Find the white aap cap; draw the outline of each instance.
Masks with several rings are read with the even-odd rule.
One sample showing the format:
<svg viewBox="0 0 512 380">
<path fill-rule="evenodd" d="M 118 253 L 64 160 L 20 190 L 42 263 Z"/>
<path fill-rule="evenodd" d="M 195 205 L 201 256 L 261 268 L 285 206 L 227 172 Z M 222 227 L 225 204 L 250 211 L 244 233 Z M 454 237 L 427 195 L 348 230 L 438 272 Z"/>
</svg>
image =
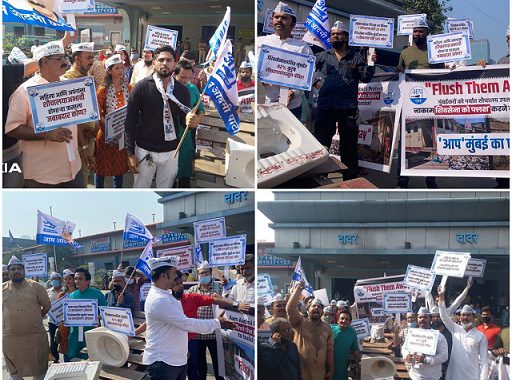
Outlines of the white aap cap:
<svg viewBox="0 0 512 380">
<path fill-rule="evenodd" d="M 124 62 L 119 54 L 117 54 L 105 60 L 105 68 L 107 69 L 111 66 L 117 64 L 124 64 Z"/>
<path fill-rule="evenodd" d="M 64 277 L 70 276 L 74 276 L 75 273 L 69 269 L 64 269 L 63 274 Z"/>
<path fill-rule="evenodd" d="M 124 277 L 124 273 L 117 270 L 113 270 L 112 277 L 113 278 L 120 277 Z"/>
<path fill-rule="evenodd" d="M 417 313 L 418 316 L 423 315 L 431 315 L 431 313 L 428 308 L 424 307 L 420 307 Z"/>
<path fill-rule="evenodd" d="M 7 269 L 10 265 L 20 265 L 24 266 L 23 262 L 16 257 L 17 256 L 12 256 L 7 265 Z"/>
<path fill-rule="evenodd" d="M 71 49 L 72 53 L 79 52 L 94 52 L 94 42 L 84 42 L 80 43 L 74 44 L 71 45 Z"/>
<path fill-rule="evenodd" d="M 209 269 L 209 265 L 208 261 L 205 260 L 203 261 L 199 264 L 197 268 L 198 270 Z"/>
<path fill-rule="evenodd" d="M 243 61 L 240 66 L 239 68 L 242 69 L 252 68 L 251 64 L 249 62 Z"/>
<path fill-rule="evenodd" d="M 63 55 L 65 54 L 63 46 L 61 42 L 62 41 L 51 41 L 44 45 L 42 45 L 35 49 L 33 56 L 34 60 L 39 61 L 41 58 L 54 55 Z"/>
<path fill-rule="evenodd" d="M 290 15 L 294 17 L 296 17 L 296 15 L 292 8 L 287 4 L 282 2 L 279 2 L 274 10 L 274 13 L 282 13 Z"/>
<path fill-rule="evenodd" d="M 416 28 L 425 28 L 429 29 L 429 27 L 426 21 L 422 18 L 418 18 L 414 21 L 413 25 L 413 29 Z"/>
<path fill-rule="evenodd" d="M 318 298 L 314 298 L 310 305 L 312 306 L 316 304 L 318 304 L 322 306 L 322 307 L 324 306 L 322 301 Z"/>
<path fill-rule="evenodd" d="M 272 299 L 271 303 L 278 301 L 280 301 L 284 300 L 284 298 L 282 294 L 281 293 L 277 293 Z"/>
<path fill-rule="evenodd" d="M 464 305 L 461 311 L 461 313 L 467 314 L 472 313 L 470 314 L 475 314 L 476 312 L 470 305 L 466 304 L 467 305 Z"/>
<path fill-rule="evenodd" d="M 123 45 L 119 44 L 115 46 L 115 51 L 118 51 L 116 52 L 123 50 L 123 51 L 127 51 L 126 47 Z"/>
<path fill-rule="evenodd" d="M 7 59 L 12 64 L 17 64 L 21 63 L 21 64 L 25 63 L 28 59 L 28 57 L 24 54 L 22 50 L 17 47 L 13 47 L 13 48 Z"/>
<path fill-rule="evenodd" d="M 437 306 L 433 306 L 430 312 L 433 315 L 438 315 L 440 314 L 439 309 Z"/>
<path fill-rule="evenodd" d="M 339 20 L 335 22 L 331 28 L 331 31 L 336 30 L 340 30 L 343 32 L 349 33 L 349 31 L 346 25 L 346 24 Z"/>
<path fill-rule="evenodd" d="M 59 273 L 55 272 L 52 272 L 50 276 L 51 279 L 56 278 L 62 278 L 62 277 Z"/>
<path fill-rule="evenodd" d="M 151 270 L 154 270 L 158 268 L 167 266 L 170 267 L 177 267 L 177 266 L 179 262 L 179 258 L 176 256 L 165 256 L 167 257 L 155 258 L 150 258 L 148 261 L 149 266 Z"/>
</svg>

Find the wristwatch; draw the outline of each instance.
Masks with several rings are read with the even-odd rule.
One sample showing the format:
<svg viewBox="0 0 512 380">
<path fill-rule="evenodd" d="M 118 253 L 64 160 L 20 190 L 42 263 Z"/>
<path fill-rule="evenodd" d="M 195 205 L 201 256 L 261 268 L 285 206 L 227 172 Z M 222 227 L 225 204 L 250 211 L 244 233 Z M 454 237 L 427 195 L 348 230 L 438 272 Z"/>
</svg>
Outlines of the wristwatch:
<svg viewBox="0 0 512 380">
<path fill-rule="evenodd" d="M 89 149 L 88 148 L 87 144 L 86 146 L 85 144 L 84 146 L 80 147 L 80 151 L 85 150 Z"/>
<path fill-rule="evenodd" d="M 234 301 L 232 305 L 233 305 L 233 308 L 238 309 L 240 303 L 238 301 Z"/>
</svg>

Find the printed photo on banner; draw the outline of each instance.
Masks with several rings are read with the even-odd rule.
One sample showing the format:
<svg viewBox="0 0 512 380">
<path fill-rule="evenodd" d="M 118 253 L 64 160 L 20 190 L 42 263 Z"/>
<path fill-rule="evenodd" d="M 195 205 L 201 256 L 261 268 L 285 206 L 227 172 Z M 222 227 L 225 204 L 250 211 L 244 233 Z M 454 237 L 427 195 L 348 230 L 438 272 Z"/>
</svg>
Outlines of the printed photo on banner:
<svg viewBox="0 0 512 380">
<path fill-rule="evenodd" d="M 49 28 L 59 30 L 64 30 L 71 31 L 75 29 L 63 19 L 59 7 L 60 2 L 53 0 L 41 0 L 38 2 L 30 2 L 22 0 L 3 0 L 2 5 L 3 9 L 2 22 L 7 23 L 15 22 Z"/>
<path fill-rule="evenodd" d="M 457 32 L 455 33 L 450 33 L 435 35 L 431 35 L 427 36 L 427 43 L 429 63 L 432 64 L 451 62 L 461 60 L 467 60 L 471 59 L 471 47 L 469 39 L 469 34 Z"/>
<path fill-rule="evenodd" d="M 25 277 L 29 278 L 39 276 L 47 276 L 48 272 L 47 267 L 47 253 L 38 253 L 34 254 L 28 254 L 22 256 L 22 261 L 25 268 Z"/>
<path fill-rule="evenodd" d="M 130 336 L 135 336 L 135 329 L 131 312 L 130 308 L 108 307 L 100 307 L 101 318 L 103 322 L 103 326 L 113 331 L 121 333 Z"/>
<path fill-rule="evenodd" d="M 219 218 L 215 218 L 194 223 L 194 236 L 196 243 L 202 243 L 221 238 L 226 237 L 226 228 L 224 216 Z"/>
<path fill-rule="evenodd" d="M 370 336 L 371 334 L 371 330 L 370 323 L 368 318 L 364 318 L 360 319 L 356 319 L 351 322 L 350 327 L 351 327 L 356 330 L 357 338 L 359 339 L 363 339 Z"/>
<path fill-rule="evenodd" d="M 60 127 L 99 120 L 99 113 L 95 86 L 92 77 L 81 78 L 33 86 L 27 88 L 35 133 L 47 132 Z"/>
<path fill-rule="evenodd" d="M 404 347 L 407 351 L 415 353 L 420 353 L 426 355 L 435 355 L 436 353 L 438 337 L 440 332 L 434 329 L 412 328 L 408 328 L 407 333 L 405 338 Z"/>
<path fill-rule="evenodd" d="M 166 249 L 157 251 L 157 257 L 175 256 L 179 257 L 179 261 L 178 266 L 175 268 L 180 271 L 190 269 L 194 267 L 193 255 L 194 249 L 190 244 L 186 246 Z"/>
<path fill-rule="evenodd" d="M 458 252 L 436 251 L 432 264 L 431 268 L 431 272 L 438 275 L 463 278 L 468 262 L 471 257 L 470 253 Z"/>
<path fill-rule="evenodd" d="M 146 49 L 154 50 L 160 47 L 165 45 L 169 45 L 176 49 L 177 40 L 179 32 L 178 31 L 162 28 L 150 25 L 148 25 L 146 32 L 146 37 L 144 47 Z"/>
<path fill-rule="evenodd" d="M 422 176 L 495 177 L 509 177 L 510 159 L 510 126 L 509 67 L 505 65 L 494 65 L 485 68 L 469 67 L 460 67 L 456 71 L 438 70 L 407 71 L 401 90 L 403 97 L 401 128 L 402 143 L 401 160 L 401 175 Z"/>
<path fill-rule="evenodd" d="M 209 242 L 209 262 L 211 266 L 222 266 L 239 265 L 245 263 L 246 239 L 246 235 L 239 235 L 215 240 Z"/>
<path fill-rule="evenodd" d="M 258 64 L 258 78 L 261 82 L 271 84 L 278 85 L 299 90 L 304 90 L 309 91 L 311 88 L 314 70 L 315 70 L 315 56 L 290 51 L 266 45 L 261 45 L 261 49 Z"/>
<path fill-rule="evenodd" d="M 354 46 L 378 47 L 385 48 L 393 48 L 394 30 L 394 19 L 390 18 L 356 15 L 350 15 L 350 22 L 349 45 Z"/>
<path fill-rule="evenodd" d="M 52 303 L 51 308 L 48 312 L 48 317 L 51 322 L 57 325 L 61 323 L 64 319 L 64 314 L 63 305 L 64 301 L 68 298 L 68 295 L 66 294 L 59 299 Z"/>
<path fill-rule="evenodd" d="M 66 299 L 63 304 L 64 320 L 64 324 L 69 327 L 74 326 L 98 326 L 98 299 Z"/>
</svg>

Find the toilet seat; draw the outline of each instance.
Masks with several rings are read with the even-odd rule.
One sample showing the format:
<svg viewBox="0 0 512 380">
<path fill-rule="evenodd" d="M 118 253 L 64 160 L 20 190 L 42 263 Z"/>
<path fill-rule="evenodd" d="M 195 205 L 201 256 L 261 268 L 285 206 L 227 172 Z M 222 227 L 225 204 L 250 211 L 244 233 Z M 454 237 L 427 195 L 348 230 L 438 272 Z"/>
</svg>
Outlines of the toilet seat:
<svg viewBox="0 0 512 380">
<path fill-rule="evenodd" d="M 104 327 L 99 327 L 86 332 L 85 333 L 85 338 L 88 355 L 90 360 L 99 361 L 104 364 L 115 367 L 120 367 L 124 365 L 128 359 L 130 352 L 128 341 L 128 336 L 115 332 Z"/>
</svg>

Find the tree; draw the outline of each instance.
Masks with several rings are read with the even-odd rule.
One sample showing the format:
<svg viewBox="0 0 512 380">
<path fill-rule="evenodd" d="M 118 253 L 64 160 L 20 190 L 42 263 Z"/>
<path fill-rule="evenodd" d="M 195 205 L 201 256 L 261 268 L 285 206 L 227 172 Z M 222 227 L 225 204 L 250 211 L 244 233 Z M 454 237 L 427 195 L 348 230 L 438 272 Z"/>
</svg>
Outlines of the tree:
<svg viewBox="0 0 512 380">
<path fill-rule="evenodd" d="M 444 23 L 448 17 L 444 14 L 453 10 L 451 6 L 447 5 L 450 0 L 403 0 L 405 14 L 411 14 L 424 13 L 427 15 L 427 19 L 432 23 L 430 30 L 430 34 L 442 33 L 444 29 Z"/>
</svg>

